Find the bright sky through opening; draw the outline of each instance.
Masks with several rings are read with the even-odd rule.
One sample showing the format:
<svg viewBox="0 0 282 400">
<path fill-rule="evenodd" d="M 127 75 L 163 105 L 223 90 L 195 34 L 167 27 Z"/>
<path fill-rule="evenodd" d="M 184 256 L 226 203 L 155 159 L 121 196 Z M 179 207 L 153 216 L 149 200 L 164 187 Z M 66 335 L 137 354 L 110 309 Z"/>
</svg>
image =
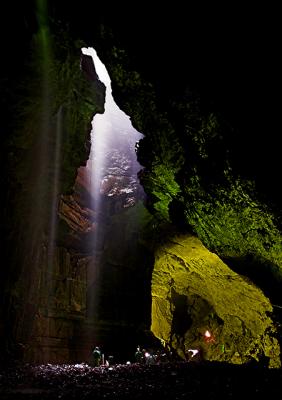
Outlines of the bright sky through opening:
<svg viewBox="0 0 282 400">
<path fill-rule="evenodd" d="M 138 185 L 140 186 L 137 178 L 137 174 L 141 167 L 137 160 L 135 150 L 135 145 L 143 135 L 134 129 L 129 118 L 123 111 L 119 109 L 112 96 L 111 81 L 107 71 L 97 55 L 96 51 L 92 48 L 82 48 L 83 54 L 91 56 L 93 59 L 96 71 L 99 78 L 106 86 L 105 112 L 102 114 L 96 114 L 92 122 L 91 143 L 91 150 L 87 166 L 90 171 L 91 177 L 91 190 L 94 201 L 94 207 L 97 211 L 100 202 L 101 186 L 105 180 L 105 176 L 109 177 L 110 170 L 116 178 L 118 174 L 123 174 L 124 168 L 130 169 L 132 176 L 136 177 L 135 183 L 131 187 Z M 111 158 L 113 165 L 109 165 Z"/>
</svg>

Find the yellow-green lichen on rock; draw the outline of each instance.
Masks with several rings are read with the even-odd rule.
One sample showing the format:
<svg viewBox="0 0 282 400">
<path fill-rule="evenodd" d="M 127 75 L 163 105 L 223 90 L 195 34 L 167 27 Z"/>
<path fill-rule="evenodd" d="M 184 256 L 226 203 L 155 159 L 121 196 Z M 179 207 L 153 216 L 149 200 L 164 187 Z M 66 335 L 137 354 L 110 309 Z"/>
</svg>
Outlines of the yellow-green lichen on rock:
<svg viewBox="0 0 282 400">
<path fill-rule="evenodd" d="M 273 275 L 277 281 L 282 281 L 282 239 L 278 221 L 268 207 L 260 202 L 252 192 L 254 189 L 250 181 L 237 180 L 225 188 L 218 186 L 212 193 L 205 193 L 195 176 L 187 189 L 188 196 L 186 200 L 186 215 L 187 219 L 200 239 L 209 249 L 214 251 L 222 257 L 234 260 L 250 256 L 255 260 L 257 270 L 261 269 L 264 264 L 269 275 Z M 249 266 L 249 270 L 253 267 Z"/>
<path fill-rule="evenodd" d="M 272 306 L 269 299 L 265 297 L 262 291 L 248 280 L 233 271 L 215 254 L 206 249 L 198 238 L 190 235 L 180 235 L 159 246 L 155 254 L 155 262 L 152 278 L 152 316 L 151 329 L 155 336 L 164 341 L 184 359 L 188 356 L 188 349 L 199 349 L 203 358 L 210 361 L 222 361 L 238 364 L 246 363 L 253 359 L 258 361 L 262 357 L 269 359 L 269 367 L 280 367 L 280 347 L 275 335 L 275 327 L 269 315 L 272 311 Z M 211 337 L 205 338 L 205 331 L 211 332 Z"/>
</svg>

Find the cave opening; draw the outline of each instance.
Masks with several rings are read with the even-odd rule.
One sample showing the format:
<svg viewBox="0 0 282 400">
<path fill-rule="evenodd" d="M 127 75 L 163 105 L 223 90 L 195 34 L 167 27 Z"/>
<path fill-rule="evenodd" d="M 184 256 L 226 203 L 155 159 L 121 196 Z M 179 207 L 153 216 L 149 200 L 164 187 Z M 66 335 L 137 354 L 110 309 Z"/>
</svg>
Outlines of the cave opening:
<svg viewBox="0 0 282 400">
<path fill-rule="evenodd" d="M 91 140 L 91 149 L 89 158 L 86 167 L 90 182 L 90 188 L 92 201 L 91 205 L 98 215 L 102 205 L 102 195 L 109 197 L 123 196 L 123 201 L 121 207 L 126 208 L 135 205 L 137 200 L 143 200 L 145 196 L 143 189 L 138 180 L 137 174 L 142 167 L 137 160 L 135 149 L 136 145 L 143 135 L 132 126 L 130 119 L 117 105 L 112 95 L 111 84 L 110 78 L 105 66 L 101 62 L 96 52 L 93 48 L 83 48 L 82 52 L 92 57 L 98 77 L 104 83 L 106 87 L 105 110 L 103 114 L 96 114 L 93 119 L 92 123 Z"/>
<path fill-rule="evenodd" d="M 80 167 L 75 186 L 76 195 L 84 208 L 90 211 L 92 222 L 83 240 L 87 242 L 87 248 L 82 258 L 88 256 L 86 284 L 86 310 L 87 324 L 77 325 L 76 336 L 80 336 L 83 329 L 90 336 L 89 340 L 93 345 L 100 345 L 113 354 L 120 352 L 121 343 L 126 354 L 132 355 L 137 342 L 138 330 L 142 331 L 145 323 L 149 328 L 150 310 L 150 292 L 148 275 L 151 265 L 150 255 L 141 242 L 142 231 L 144 223 L 144 218 L 148 213 L 144 207 L 145 193 L 137 175 L 142 167 L 137 160 L 135 148 L 143 135 L 132 126 L 130 119 L 117 105 L 112 95 L 111 82 L 107 71 L 93 48 L 82 48 L 82 54 L 92 57 L 96 72 L 100 81 L 106 86 L 104 113 L 95 115 L 92 122 L 90 154 L 85 167 Z"/>
</svg>

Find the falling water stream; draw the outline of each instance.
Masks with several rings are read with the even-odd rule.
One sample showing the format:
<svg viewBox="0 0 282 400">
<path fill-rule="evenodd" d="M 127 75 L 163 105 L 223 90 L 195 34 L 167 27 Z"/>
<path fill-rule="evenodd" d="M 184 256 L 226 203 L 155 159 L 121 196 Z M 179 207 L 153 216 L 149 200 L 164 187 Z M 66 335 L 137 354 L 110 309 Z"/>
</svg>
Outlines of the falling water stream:
<svg viewBox="0 0 282 400">
<path fill-rule="evenodd" d="M 113 98 L 110 78 L 106 69 L 98 57 L 96 51 L 92 48 L 83 48 L 82 53 L 92 57 L 98 77 L 106 85 L 105 113 L 101 114 L 96 114 L 92 122 L 91 143 L 91 149 L 89 159 L 86 166 L 90 180 L 90 189 L 92 201 L 91 207 L 95 214 L 95 230 L 93 238 L 93 262 L 92 269 L 88 274 L 88 285 L 89 289 L 88 304 L 88 315 L 97 315 L 97 299 L 106 273 L 104 268 L 106 264 L 104 250 L 104 246 L 112 248 L 112 254 L 125 254 L 125 258 L 128 258 L 127 251 L 128 246 L 132 249 L 135 243 L 126 243 L 126 237 L 122 237 L 122 227 L 120 227 L 120 238 L 116 237 L 113 231 L 106 231 L 117 215 L 126 218 L 123 212 L 133 207 L 144 198 L 144 191 L 138 180 L 137 174 L 141 167 L 137 160 L 135 149 L 137 142 L 144 136 L 134 129 L 128 116 L 118 107 Z M 118 304 L 121 294 L 114 295 L 118 290 L 113 281 L 110 291 L 112 296 L 105 303 L 114 305 L 118 310 Z M 120 319 L 119 310 L 109 318 Z M 137 227 L 138 223 L 137 218 L 133 223 Z M 119 263 L 117 255 L 114 263 Z"/>
</svg>

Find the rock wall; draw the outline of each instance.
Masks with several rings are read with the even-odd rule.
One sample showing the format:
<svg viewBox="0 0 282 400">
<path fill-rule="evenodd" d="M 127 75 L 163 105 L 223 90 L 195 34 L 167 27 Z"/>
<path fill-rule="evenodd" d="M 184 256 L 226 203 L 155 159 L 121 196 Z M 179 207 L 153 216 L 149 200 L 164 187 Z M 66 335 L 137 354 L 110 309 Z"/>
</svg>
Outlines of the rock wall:
<svg viewBox="0 0 282 400">
<path fill-rule="evenodd" d="M 58 237 L 62 232 L 57 229 L 57 209 L 61 193 L 68 194 L 72 193 L 78 167 L 84 165 L 90 150 L 89 142 L 92 116 L 103 112 L 105 93 L 105 87 L 97 78 L 92 59 L 86 56 L 82 56 L 79 44 L 74 45 L 73 38 L 57 24 L 51 28 L 48 19 L 44 18 L 40 22 L 37 30 L 25 44 L 25 63 L 20 74 L 20 82 L 15 78 L 13 101 L 9 106 L 10 118 L 6 141 L 8 181 L 4 202 L 5 215 L 3 221 L 6 231 L 5 267 L 1 271 L 1 283 L 3 287 L 1 294 L 1 318 L 3 322 L 3 354 L 29 361 L 42 359 L 46 361 L 48 352 L 51 361 L 64 360 L 73 326 L 85 311 L 86 273 L 74 254 Z M 59 353 L 60 345 L 62 349 L 61 356 L 52 354 Z"/>
<path fill-rule="evenodd" d="M 154 334 L 175 351 L 184 359 L 189 359 L 191 355 L 188 350 L 197 349 L 201 353 L 194 359 L 201 358 L 212 361 L 222 361 L 239 364 L 266 357 L 270 367 L 280 367 L 280 348 L 276 336 L 276 329 L 271 318 L 272 306 L 261 290 L 246 278 L 235 273 L 214 254 L 208 251 L 203 245 L 198 238 L 189 235 L 173 236 L 169 241 L 160 245 L 156 252 L 152 280 L 152 321 L 151 328 Z"/>
<path fill-rule="evenodd" d="M 85 165 L 89 155 L 91 122 L 95 113 L 102 113 L 104 109 L 105 91 L 104 85 L 98 80 L 91 57 L 81 55 L 82 42 L 75 39 L 66 27 L 41 15 L 36 32 L 26 44 L 25 67 L 21 74 L 22 84 L 17 88 L 16 108 L 18 115 L 10 133 L 8 165 L 10 179 L 5 207 L 6 211 L 4 223 L 7 228 L 7 267 L 3 276 L 3 299 L 1 298 L 1 318 L 3 329 L 3 354 L 30 362 L 48 362 L 87 361 L 93 345 L 98 342 L 115 351 L 122 343 L 135 349 L 138 330 L 144 331 L 149 325 L 150 301 L 148 263 L 151 259 L 142 243 L 140 226 L 150 218 L 141 201 L 140 192 L 135 171 L 131 171 L 132 160 L 121 157 L 118 147 L 107 161 L 107 171 L 101 192 L 103 208 L 99 213 L 92 207 L 89 178 Z M 98 246 L 93 250 L 94 240 Z M 146 285 L 144 302 L 144 279 Z"/>
<path fill-rule="evenodd" d="M 207 101 L 207 97 L 193 86 L 193 78 L 199 78 L 196 71 L 198 67 L 200 77 L 203 67 L 208 77 L 210 70 L 210 64 L 203 63 L 197 66 L 200 58 L 191 58 L 186 66 L 184 52 L 193 50 L 186 46 L 185 39 L 174 48 L 176 62 L 169 63 L 167 59 L 167 49 L 159 48 L 160 54 L 155 63 L 147 63 L 147 54 L 154 60 L 152 49 L 139 46 L 140 53 L 122 36 L 123 42 L 115 42 L 114 31 L 103 30 L 103 42 L 116 43 L 111 49 L 98 43 L 100 52 L 107 65 L 112 80 L 113 94 L 124 111 L 131 116 L 134 126 L 145 135 L 138 146 L 138 159 L 144 167 L 139 176 L 147 196 L 147 207 L 159 221 L 172 223 L 180 230 L 186 229 L 199 237 L 207 248 L 232 264 L 232 268 L 247 274 L 271 296 L 277 304 L 281 303 L 282 252 L 281 231 L 281 202 L 277 190 L 277 172 L 279 168 L 273 166 L 278 160 L 274 149 L 273 158 L 270 153 L 259 156 L 263 149 L 257 143 L 261 113 L 250 119 L 245 114 L 245 120 L 238 118 L 242 124 L 239 128 L 230 116 L 235 109 L 224 96 L 221 110 L 213 101 Z M 274 131 L 267 127 L 260 134 L 261 139 L 265 134 L 272 135 Z M 212 99 L 219 92 L 215 89 L 207 95 Z M 238 104 L 242 102 L 244 90 L 238 96 Z M 262 172 L 262 165 L 270 170 Z M 268 140 L 264 140 L 265 146 L 269 145 Z M 267 125 L 271 117 L 264 120 Z M 231 96 L 237 91 L 233 89 Z"/>
</svg>

